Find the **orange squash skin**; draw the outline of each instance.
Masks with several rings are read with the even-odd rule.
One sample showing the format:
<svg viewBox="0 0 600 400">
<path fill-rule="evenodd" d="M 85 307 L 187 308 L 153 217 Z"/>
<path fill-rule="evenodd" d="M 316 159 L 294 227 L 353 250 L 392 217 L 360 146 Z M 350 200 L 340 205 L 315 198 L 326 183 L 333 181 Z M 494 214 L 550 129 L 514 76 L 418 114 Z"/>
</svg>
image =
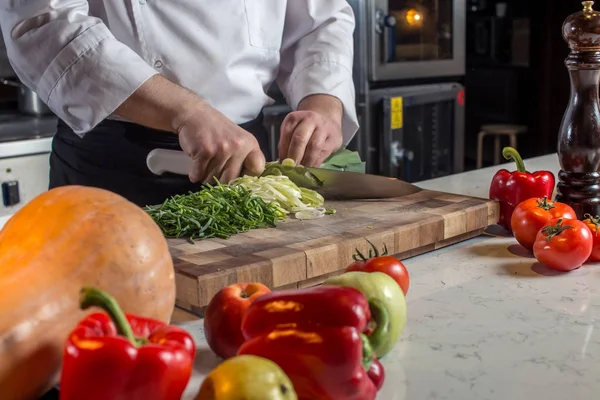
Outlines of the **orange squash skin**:
<svg viewBox="0 0 600 400">
<path fill-rule="evenodd" d="M 80 186 L 67 186 L 50 190 L 35 198 L 16 213 L 0 232 L 0 397 L 4 400 L 23 400 L 36 399 L 55 384 L 59 376 L 64 343 L 68 334 L 83 317 L 97 309 L 83 312 L 79 310 L 79 291 L 82 286 L 93 285 L 111 294 L 118 300 L 124 311 L 158 319 L 166 322 L 170 320 L 175 301 L 175 285 L 173 264 L 166 241 L 159 228 L 145 211 L 120 196 L 105 190 Z"/>
</svg>

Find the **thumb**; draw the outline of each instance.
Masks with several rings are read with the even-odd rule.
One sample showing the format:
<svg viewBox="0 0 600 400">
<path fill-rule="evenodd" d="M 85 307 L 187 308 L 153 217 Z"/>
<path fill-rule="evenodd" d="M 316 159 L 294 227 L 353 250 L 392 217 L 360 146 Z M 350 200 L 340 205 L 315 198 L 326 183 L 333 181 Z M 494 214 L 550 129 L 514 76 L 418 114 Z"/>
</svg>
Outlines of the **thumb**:
<svg viewBox="0 0 600 400">
<path fill-rule="evenodd" d="M 255 149 L 248 154 L 243 163 L 244 171 L 242 175 L 246 174 L 252 176 L 258 176 L 264 172 L 266 164 L 265 156 L 260 149 Z"/>
</svg>

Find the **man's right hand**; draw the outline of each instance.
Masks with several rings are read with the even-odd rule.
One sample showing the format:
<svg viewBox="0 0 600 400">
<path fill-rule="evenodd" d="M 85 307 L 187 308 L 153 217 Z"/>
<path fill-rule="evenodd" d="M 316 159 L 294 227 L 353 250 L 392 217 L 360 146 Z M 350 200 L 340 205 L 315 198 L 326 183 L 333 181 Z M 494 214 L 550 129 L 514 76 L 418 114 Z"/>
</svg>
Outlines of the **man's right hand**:
<svg viewBox="0 0 600 400">
<path fill-rule="evenodd" d="M 260 175 L 265 169 L 265 158 L 255 137 L 234 123 L 207 103 L 196 94 L 180 86 L 157 74 L 150 78 L 139 88 L 116 110 L 116 114 L 129 121 L 156 129 L 173 132 L 179 135 L 179 142 L 183 150 L 193 161 L 193 167 L 189 174 L 191 182 L 211 182 L 215 177 L 222 183 L 227 183 L 245 173 L 251 175 Z"/>
<path fill-rule="evenodd" d="M 255 137 L 245 130 L 241 128 L 215 109 L 204 103 L 182 120 L 177 129 L 180 144 L 183 150 L 193 161 L 193 167 L 189 174 L 190 180 L 194 182 L 213 183 L 215 178 L 222 183 L 227 183 L 244 173 L 250 175 L 260 175 L 265 169 L 265 158 Z"/>
</svg>

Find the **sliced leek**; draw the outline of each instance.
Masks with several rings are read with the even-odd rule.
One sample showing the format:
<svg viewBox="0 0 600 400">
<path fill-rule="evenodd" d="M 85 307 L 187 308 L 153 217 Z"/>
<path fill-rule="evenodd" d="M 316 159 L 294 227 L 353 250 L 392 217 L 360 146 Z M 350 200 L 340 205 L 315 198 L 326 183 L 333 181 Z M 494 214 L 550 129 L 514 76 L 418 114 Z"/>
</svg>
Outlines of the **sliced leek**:
<svg viewBox="0 0 600 400">
<path fill-rule="evenodd" d="M 319 218 L 325 215 L 326 211 L 323 207 L 324 203 L 324 198 L 318 193 L 312 190 L 304 188 L 300 188 L 285 175 L 270 175 L 261 177 L 245 176 L 238 178 L 230 183 L 234 186 L 240 185 L 268 203 L 276 206 L 286 214 L 292 214 L 299 219 L 312 219 Z"/>
</svg>

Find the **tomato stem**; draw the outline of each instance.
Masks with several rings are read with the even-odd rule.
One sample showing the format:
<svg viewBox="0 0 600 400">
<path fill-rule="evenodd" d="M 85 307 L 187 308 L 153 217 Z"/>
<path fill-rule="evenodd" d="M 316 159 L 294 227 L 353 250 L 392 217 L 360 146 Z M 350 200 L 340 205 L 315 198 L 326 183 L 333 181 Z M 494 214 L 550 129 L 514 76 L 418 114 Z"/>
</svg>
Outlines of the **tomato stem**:
<svg viewBox="0 0 600 400">
<path fill-rule="evenodd" d="M 587 213 L 584 216 L 584 218 L 588 219 L 591 223 L 595 225 L 595 233 L 597 236 L 599 231 L 600 225 L 600 216 L 592 217 L 591 214 Z"/>
<path fill-rule="evenodd" d="M 516 164 L 517 170 L 519 172 L 526 172 L 525 164 L 524 163 L 521 156 L 520 155 L 517 150 L 511 147 L 505 147 L 502 152 L 503 157 L 508 160 L 514 160 Z"/>
<path fill-rule="evenodd" d="M 367 241 L 371 247 L 371 248 L 369 251 L 370 258 L 373 258 L 373 256 L 371 252 L 372 249 L 375 257 L 379 257 L 379 252 L 375 245 L 370 241 L 367 238 Z"/>
<path fill-rule="evenodd" d="M 562 223 L 563 219 L 561 218 L 557 221 L 556 225 L 551 225 L 544 227 L 541 231 L 545 234 L 547 235 L 546 241 L 548 242 L 554 237 L 561 234 L 561 233 L 567 229 L 572 229 L 575 227 L 571 225 L 562 225 Z"/>
<path fill-rule="evenodd" d="M 549 201 L 547 196 L 544 196 L 544 198 L 539 198 L 537 199 L 538 207 L 543 209 L 547 211 L 551 209 L 555 208 L 555 202 L 552 202 L 550 199 Z"/>
<path fill-rule="evenodd" d="M 375 245 L 370 241 L 367 238 L 366 240 L 369 244 L 371 247 L 368 254 L 368 258 L 363 255 L 358 248 L 355 249 L 356 253 L 356 254 L 353 255 L 353 260 L 356 261 L 366 261 L 375 257 L 385 256 L 388 255 L 388 249 L 385 243 L 384 243 L 383 247 L 383 251 L 381 254 Z"/>
<path fill-rule="evenodd" d="M 355 249 L 356 253 L 353 256 L 354 261 L 367 261 L 367 258 L 362 254 L 358 248 Z"/>
</svg>

